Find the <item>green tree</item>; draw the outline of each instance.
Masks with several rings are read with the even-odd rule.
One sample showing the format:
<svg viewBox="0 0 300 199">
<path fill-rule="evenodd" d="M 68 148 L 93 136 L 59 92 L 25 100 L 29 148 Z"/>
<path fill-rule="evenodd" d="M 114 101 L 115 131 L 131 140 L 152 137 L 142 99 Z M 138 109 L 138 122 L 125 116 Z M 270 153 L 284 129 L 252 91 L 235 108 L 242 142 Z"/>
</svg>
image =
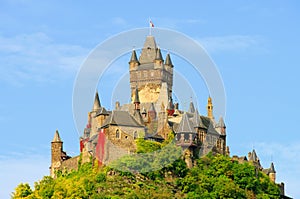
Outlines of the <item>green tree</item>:
<svg viewBox="0 0 300 199">
<path fill-rule="evenodd" d="M 15 189 L 15 191 L 12 195 L 12 197 L 13 199 L 26 198 L 32 194 L 33 192 L 30 187 L 28 183 L 23 183 L 19 184 Z"/>
</svg>

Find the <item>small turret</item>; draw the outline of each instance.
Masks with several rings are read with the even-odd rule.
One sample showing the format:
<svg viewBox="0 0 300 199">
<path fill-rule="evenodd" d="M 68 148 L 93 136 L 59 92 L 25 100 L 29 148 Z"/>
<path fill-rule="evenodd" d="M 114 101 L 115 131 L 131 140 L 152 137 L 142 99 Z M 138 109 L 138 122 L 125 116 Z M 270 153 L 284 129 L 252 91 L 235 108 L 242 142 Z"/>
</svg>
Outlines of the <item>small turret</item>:
<svg viewBox="0 0 300 199">
<path fill-rule="evenodd" d="M 165 65 L 169 66 L 173 68 L 173 66 L 170 56 L 169 52 L 166 56 L 166 58 Z"/>
<path fill-rule="evenodd" d="M 173 67 L 174 67 L 171 60 L 169 52 L 166 56 L 165 64 L 164 64 L 167 71 L 169 71 L 172 75 L 173 73 Z"/>
<path fill-rule="evenodd" d="M 226 135 L 226 127 L 223 117 L 221 116 L 218 123 L 217 123 L 216 127 L 218 130 L 222 135 Z"/>
<path fill-rule="evenodd" d="M 100 102 L 99 98 L 98 91 L 96 91 L 94 102 L 92 111 L 96 112 L 96 111 L 100 110 L 101 105 Z"/>
<path fill-rule="evenodd" d="M 138 65 L 140 64 L 137 58 L 136 52 L 134 49 L 132 52 L 131 58 L 129 62 L 130 72 L 132 70 L 136 70 Z"/>
<path fill-rule="evenodd" d="M 270 167 L 269 170 L 269 177 L 271 181 L 275 183 L 276 179 L 276 173 L 273 162 L 272 162 Z"/>
<path fill-rule="evenodd" d="M 162 68 L 163 64 L 163 61 L 165 60 L 163 60 L 160 48 L 158 48 L 156 52 L 155 61 L 154 59 L 155 68 Z"/>
<path fill-rule="evenodd" d="M 212 99 L 209 95 L 207 107 L 207 117 L 213 120 L 214 119 L 213 112 L 213 108 Z"/>
<path fill-rule="evenodd" d="M 53 178 L 55 175 L 55 171 L 60 168 L 62 160 L 63 148 L 63 143 L 59 135 L 59 133 L 57 129 L 54 135 L 54 137 L 51 143 L 51 159 L 50 174 Z"/>
</svg>

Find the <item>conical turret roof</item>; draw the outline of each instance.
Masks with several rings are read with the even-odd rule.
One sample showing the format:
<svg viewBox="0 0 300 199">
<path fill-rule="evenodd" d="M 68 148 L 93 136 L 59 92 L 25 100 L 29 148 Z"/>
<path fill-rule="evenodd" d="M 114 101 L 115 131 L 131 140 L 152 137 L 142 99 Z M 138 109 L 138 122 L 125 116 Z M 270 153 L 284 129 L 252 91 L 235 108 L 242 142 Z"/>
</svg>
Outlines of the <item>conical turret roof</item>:
<svg viewBox="0 0 300 199">
<path fill-rule="evenodd" d="M 163 60 L 160 48 L 158 48 L 156 53 L 155 60 L 162 60 L 163 62 Z"/>
<path fill-rule="evenodd" d="M 226 127 L 223 117 L 221 116 L 218 123 L 217 122 L 217 127 L 223 128 L 227 128 Z"/>
<path fill-rule="evenodd" d="M 170 56 L 169 52 L 166 56 L 165 66 L 166 65 L 173 66 Z"/>
<path fill-rule="evenodd" d="M 93 111 L 95 111 L 99 110 L 101 106 L 99 98 L 98 91 L 96 91 L 94 102 L 93 107 Z"/>
<path fill-rule="evenodd" d="M 269 173 L 276 173 L 275 168 L 273 163 L 272 161 L 269 171 Z"/>
<path fill-rule="evenodd" d="M 137 63 L 138 61 L 137 57 L 136 52 L 134 49 L 132 52 L 131 58 L 129 63 L 133 62 Z"/>
<path fill-rule="evenodd" d="M 52 141 L 53 142 L 62 142 L 61 138 L 60 138 L 58 130 L 57 129 L 54 135 L 54 137 Z"/>
</svg>

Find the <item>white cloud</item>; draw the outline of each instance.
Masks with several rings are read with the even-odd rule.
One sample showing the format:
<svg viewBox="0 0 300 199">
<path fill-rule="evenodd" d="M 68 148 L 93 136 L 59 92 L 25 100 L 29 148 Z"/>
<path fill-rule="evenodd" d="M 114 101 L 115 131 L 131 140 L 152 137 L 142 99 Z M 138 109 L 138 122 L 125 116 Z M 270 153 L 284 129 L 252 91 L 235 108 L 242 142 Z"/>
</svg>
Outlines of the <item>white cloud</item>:
<svg viewBox="0 0 300 199">
<path fill-rule="evenodd" d="M 206 50 L 210 53 L 223 52 L 229 51 L 234 52 L 238 52 L 247 50 L 252 49 L 259 49 L 259 51 L 265 51 L 262 46 L 263 42 L 263 38 L 259 36 L 241 35 L 230 35 L 228 36 L 210 37 L 206 37 L 198 39 L 197 39 L 201 45 L 203 45 Z"/>
<path fill-rule="evenodd" d="M 88 50 L 78 45 L 60 44 L 56 43 L 44 33 L 38 32 L 39 33 L 27 34 L 22 34 L 12 37 L 0 36 L 0 44 L 1 42 L 0 51 L 0 80 L 8 82 L 17 85 L 22 85 L 25 81 L 44 82 L 55 81 L 55 79 L 65 77 L 70 74 L 74 74 L 87 55 Z"/>
</svg>

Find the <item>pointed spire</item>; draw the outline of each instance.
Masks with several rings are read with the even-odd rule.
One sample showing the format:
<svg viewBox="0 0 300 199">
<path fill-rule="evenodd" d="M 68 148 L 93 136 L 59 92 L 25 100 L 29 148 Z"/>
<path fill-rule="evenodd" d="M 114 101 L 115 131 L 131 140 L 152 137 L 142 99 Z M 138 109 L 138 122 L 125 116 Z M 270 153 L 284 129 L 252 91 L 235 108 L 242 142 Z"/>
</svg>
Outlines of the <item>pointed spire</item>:
<svg viewBox="0 0 300 199">
<path fill-rule="evenodd" d="M 137 54 L 136 56 L 136 52 L 134 49 L 132 52 L 131 58 L 129 63 L 138 63 Z"/>
<path fill-rule="evenodd" d="M 163 61 L 163 60 L 160 48 L 158 48 L 156 53 L 155 60 L 159 60 Z"/>
<path fill-rule="evenodd" d="M 255 149 L 253 149 L 252 154 L 251 152 L 249 160 L 252 161 L 258 161 L 258 159 Z"/>
<path fill-rule="evenodd" d="M 139 58 L 139 63 L 143 64 L 146 63 L 152 63 L 156 56 L 156 51 L 157 47 L 156 45 L 155 38 L 153 36 L 149 35 L 150 36 L 147 36 L 142 50 L 141 54 Z"/>
<path fill-rule="evenodd" d="M 223 117 L 221 116 L 217 125 L 217 127 L 223 128 L 227 128 L 226 127 Z"/>
<path fill-rule="evenodd" d="M 100 109 L 101 106 L 99 98 L 98 91 L 96 91 L 94 102 L 93 106 L 93 110 L 91 111 L 96 111 Z"/>
<path fill-rule="evenodd" d="M 62 142 L 61 138 L 60 138 L 58 130 L 57 129 L 54 135 L 54 137 L 52 141 L 53 142 Z"/>
<path fill-rule="evenodd" d="M 186 112 L 185 112 L 182 117 L 181 122 L 180 121 L 179 126 L 177 130 L 177 133 L 192 133 L 194 132 L 192 123 L 190 121 Z"/>
<path fill-rule="evenodd" d="M 173 67 L 172 61 L 171 60 L 169 52 L 166 56 L 166 58 L 165 65 L 169 65 L 169 66 Z"/>
<path fill-rule="evenodd" d="M 275 168 L 273 163 L 272 161 L 269 171 L 269 173 L 276 173 Z"/>
<path fill-rule="evenodd" d="M 188 112 L 191 113 L 195 113 L 195 108 L 193 103 L 191 100 Z"/>
<path fill-rule="evenodd" d="M 194 114 L 193 119 L 194 128 L 205 128 L 204 123 L 203 125 L 202 119 L 201 119 L 197 108 Z"/>
</svg>

